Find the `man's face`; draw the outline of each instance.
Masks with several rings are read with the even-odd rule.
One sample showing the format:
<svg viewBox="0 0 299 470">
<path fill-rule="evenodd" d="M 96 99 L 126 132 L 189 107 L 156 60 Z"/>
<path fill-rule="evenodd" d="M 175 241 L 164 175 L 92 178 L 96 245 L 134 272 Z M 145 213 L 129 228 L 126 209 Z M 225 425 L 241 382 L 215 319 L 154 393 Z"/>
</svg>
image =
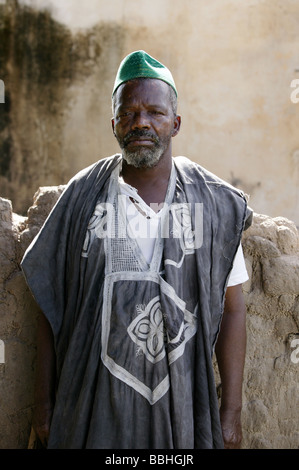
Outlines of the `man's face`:
<svg viewBox="0 0 299 470">
<path fill-rule="evenodd" d="M 151 168 L 157 165 L 161 158 L 165 155 L 171 156 L 171 138 L 178 133 L 180 125 L 180 117 L 175 115 L 172 108 L 170 97 L 169 86 L 161 80 L 151 79 L 141 80 L 137 79 L 128 82 L 120 86 L 116 92 L 114 116 L 112 123 L 114 133 L 122 150 L 123 157 L 128 164 L 138 168 Z"/>
</svg>

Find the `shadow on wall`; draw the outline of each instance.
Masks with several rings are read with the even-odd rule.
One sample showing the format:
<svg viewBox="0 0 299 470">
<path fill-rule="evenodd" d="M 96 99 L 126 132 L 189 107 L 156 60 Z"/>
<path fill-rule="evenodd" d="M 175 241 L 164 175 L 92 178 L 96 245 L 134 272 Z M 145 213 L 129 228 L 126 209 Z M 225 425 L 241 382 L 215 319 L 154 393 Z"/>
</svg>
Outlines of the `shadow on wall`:
<svg viewBox="0 0 299 470">
<path fill-rule="evenodd" d="M 97 85 L 97 95 L 90 94 L 85 105 L 90 108 L 83 108 L 81 119 L 93 121 L 99 119 L 103 111 L 100 97 L 109 97 L 106 102 L 110 104 L 110 91 L 112 80 L 107 70 L 114 70 L 121 59 L 122 30 L 119 25 L 103 23 L 85 32 L 71 33 L 67 27 L 55 21 L 47 11 L 37 11 L 25 6 L 20 6 L 17 1 L 0 5 L 0 77 L 5 85 L 5 103 L 1 105 L 0 122 L 0 180 L 1 196 L 12 200 L 16 211 L 24 215 L 31 202 L 32 195 L 40 185 L 52 185 L 67 182 L 76 171 L 74 160 L 67 161 L 69 142 L 65 143 L 65 129 L 69 124 L 70 105 L 76 100 L 78 92 L 92 75 Z M 90 136 L 86 135 L 85 142 L 87 156 L 89 143 Z M 87 166 L 83 160 L 80 165 Z M 94 106 L 96 110 L 89 110 Z"/>
</svg>

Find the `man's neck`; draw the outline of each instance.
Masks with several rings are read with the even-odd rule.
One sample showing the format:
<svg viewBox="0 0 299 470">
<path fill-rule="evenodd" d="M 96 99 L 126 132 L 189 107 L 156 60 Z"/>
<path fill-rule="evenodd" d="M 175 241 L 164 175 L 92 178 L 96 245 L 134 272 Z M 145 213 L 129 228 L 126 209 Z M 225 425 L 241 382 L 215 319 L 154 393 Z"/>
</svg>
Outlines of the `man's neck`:
<svg viewBox="0 0 299 470">
<path fill-rule="evenodd" d="M 123 159 L 122 172 L 122 176 L 125 182 L 136 188 L 139 194 L 148 205 L 155 203 L 161 204 L 165 199 L 172 167 L 172 157 L 161 160 L 154 168 L 136 168 L 127 164 Z"/>
</svg>

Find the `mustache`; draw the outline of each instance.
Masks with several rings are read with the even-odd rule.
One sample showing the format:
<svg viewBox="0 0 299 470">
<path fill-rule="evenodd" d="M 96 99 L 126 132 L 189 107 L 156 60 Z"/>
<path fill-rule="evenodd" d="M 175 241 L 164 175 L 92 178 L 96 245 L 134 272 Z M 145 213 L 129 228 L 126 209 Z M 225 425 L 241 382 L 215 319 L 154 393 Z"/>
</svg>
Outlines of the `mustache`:
<svg viewBox="0 0 299 470">
<path fill-rule="evenodd" d="M 137 130 L 131 131 L 123 138 L 123 144 L 126 146 L 132 138 L 137 137 L 146 137 L 153 141 L 154 143 L 158 144 L 160 141 L 158 137 L 153 134 L 149 131 L 145 130 L 141 130 L 135 129 Z"/>
</svg>

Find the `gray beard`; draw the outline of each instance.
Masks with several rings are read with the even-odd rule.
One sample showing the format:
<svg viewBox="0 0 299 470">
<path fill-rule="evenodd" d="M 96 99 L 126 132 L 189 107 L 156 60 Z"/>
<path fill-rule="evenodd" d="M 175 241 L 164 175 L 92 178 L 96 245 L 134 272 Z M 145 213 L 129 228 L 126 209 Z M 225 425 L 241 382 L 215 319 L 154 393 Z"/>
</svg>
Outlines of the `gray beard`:
<svg viewBox="0 0 299 470">
<path fill-rule="evenodd" d="M 136 130 L 130 132 L 122 139 L 117 138 L 119 144 L 122 150 L 122 154 L 124 159 L 128 165 L 134 166 L 136 168 L 152 168 L 156 166 L 165 152 L 169 145 L 171 140 L 172 134 L 161 139 L 160 139 L 149 131 L 147 130 L 140 130 L 136 129 Z M 148 137 L 153 140 L 154 144 L 153 148 L 141 147 L 137 148 L 133 151 L 128 151 L 127 146 L 133 136 L 142 137 Z"/>
<path fill-rule="evenodd" d="M 158 148 L 153 149 L 141 148 L 136 151 L 131 152 L 124 148 L 122 153 L 123 157 L 127 164 L 135 167 L 136 168 L 152 168 L 157 165 L 161 158 L 165 150 L 164 145 L 163 147 L 159 146 Z"/>
</svg>

